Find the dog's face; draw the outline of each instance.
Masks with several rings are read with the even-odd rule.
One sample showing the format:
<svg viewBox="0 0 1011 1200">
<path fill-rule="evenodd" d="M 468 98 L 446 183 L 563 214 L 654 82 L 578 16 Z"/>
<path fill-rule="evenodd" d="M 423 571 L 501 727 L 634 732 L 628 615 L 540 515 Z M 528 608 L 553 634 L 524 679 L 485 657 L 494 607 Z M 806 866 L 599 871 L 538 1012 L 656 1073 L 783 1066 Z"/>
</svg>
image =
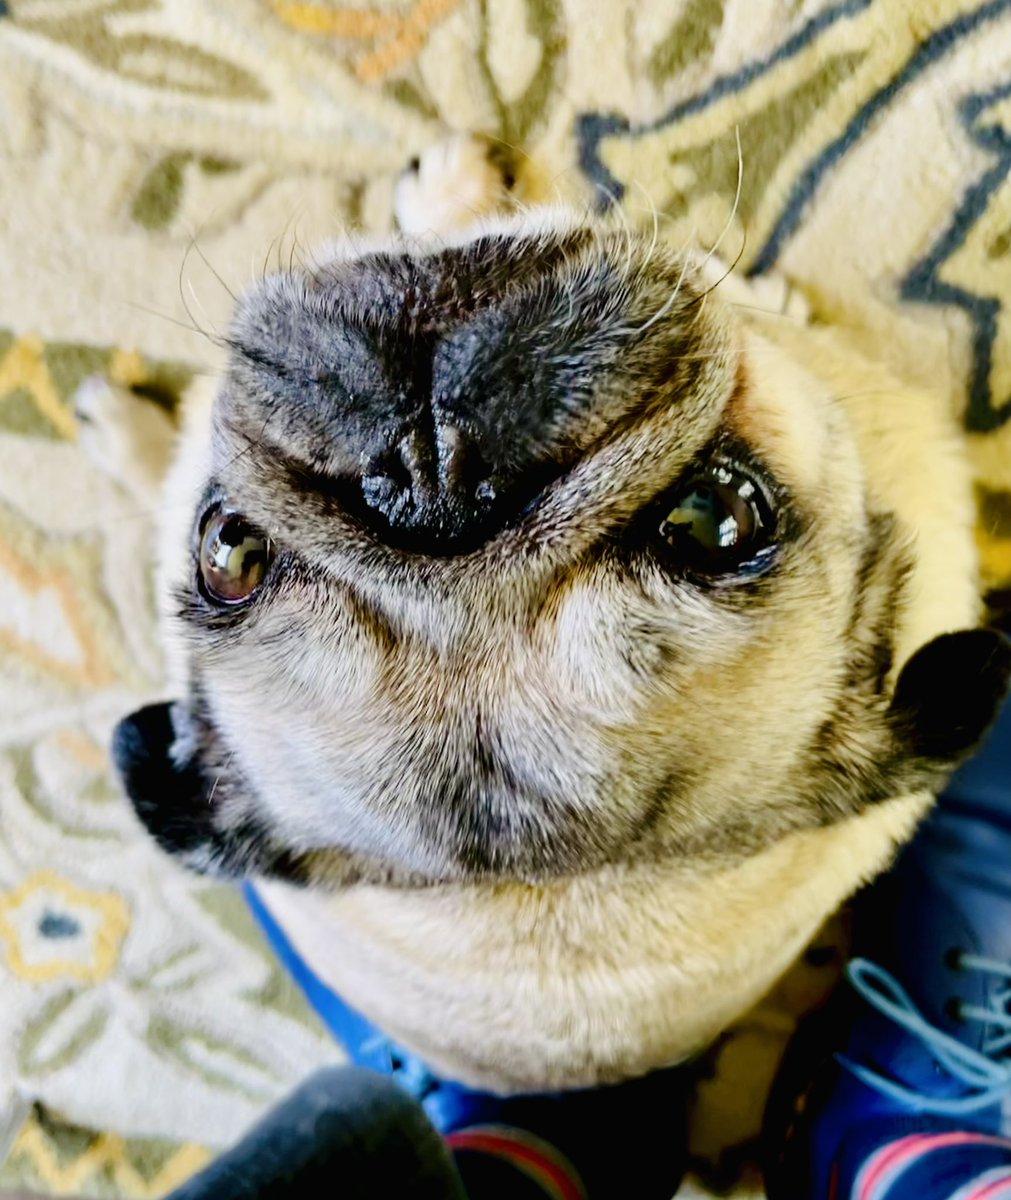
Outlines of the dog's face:
<svg viewBox="0 0 1011 1200">
<path fill-rule="evenodd" d="M 207 428 L 193 435 L 171 499 L 186 512 L 163 565 L 171 638 L 185 659 L 185 695 L 127 719 L 116 736 L 116 756 L 138 811 L 161 843 L 197 867 L 271 873 L 306 883 L 540 880 L 627 861 L 679 857 L 725 862 L 760 850 L 793 829 L 830 823 L 893 795 L 936 784 L 987 727 L 1009 671 L 1007 648 L 982 631 L 937 638 L 897 671 L 895 638 L 916 548 L 895 514 L 872 507 L 853 433 L 836 395 L 770 343 L 740 328 L 680 258 L 632 236 L 563 225 L 531 236 L 519 225 L 447 247 L 371 253 L 265 279 L 240 305 L 230 334 L 231 358 Z"/>
</svg>

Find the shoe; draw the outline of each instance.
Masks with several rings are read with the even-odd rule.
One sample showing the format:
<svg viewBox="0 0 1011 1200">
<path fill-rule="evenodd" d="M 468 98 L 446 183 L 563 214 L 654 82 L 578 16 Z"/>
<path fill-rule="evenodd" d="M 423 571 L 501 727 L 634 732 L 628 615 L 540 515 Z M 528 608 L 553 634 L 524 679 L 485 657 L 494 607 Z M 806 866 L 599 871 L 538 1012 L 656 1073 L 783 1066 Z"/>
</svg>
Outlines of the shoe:
<svg viewBox="0 0 1011 1200">
<path fill-rule="evenodd" d="M 243 886 L 248 905 L 274 951 L 353 1063 L 389 1076 L 420 1103 L 430 1121 L 453 1152 L 455 1164 L 470 1200 L 624 1200 L 669 1200 L 678 1189 L 687 1165 L 687 1103 L 692 1084 L 691 1072 L 680 1067 L 663 1070 L 618 1085 L 562 1093 L 503 1097 L 480 1092 L 437 1076 L 413 1054 L 395 1044 L 319 979 L 288 939 L 250 883 Z"/>
<path fill-rule="evenodd" d="M 978 754 L 960 770 L 892 871 L 856 900 L 854 911 L 854 959 L 847 965 L 847 982 L 828 1005 L 802 1026 L 787 1053 L 770 1101 L 763 1140 L 767 1148 L 766 1183 L 770 1200 L 827 1200 L 880 1195 L 903 1172 L 903 1195 L 916 1195 L 916 1172 L 927 1172 L 930 1153 L 945 1147 L 956 1191 L 958 1164 L 952 1145 L 971 1147 L 973 1172 L 986 1171 L 989 1153 L 994 1167 L 1011 1164 L 1011 877 L 1011 702 L 1007 702 Z"/>
</svg>

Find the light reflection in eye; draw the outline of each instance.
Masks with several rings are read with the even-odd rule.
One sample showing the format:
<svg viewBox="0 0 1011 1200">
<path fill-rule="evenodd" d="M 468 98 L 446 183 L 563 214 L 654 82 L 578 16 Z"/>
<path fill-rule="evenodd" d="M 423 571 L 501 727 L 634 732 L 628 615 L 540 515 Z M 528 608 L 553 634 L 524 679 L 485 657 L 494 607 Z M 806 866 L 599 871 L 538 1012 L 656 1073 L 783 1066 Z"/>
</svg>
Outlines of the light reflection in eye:
<svg viewBox="0 0 1011 1200">
<path fill-rule="evenodd" d="M 248 600 L 263 583 L 273 559 L 273 548 L 269 539 L 237 513 L 219 511 L 208 520 L 201 541 L 199 560 L 199 567 L 205 591 L 212 600 L 225 605 L 236 605 Z"/>
<path fill-rule="evenodd" d="M 660 523 L 659 532 L 666 543 L 690 567 L 712 573 L 734 572 L 747 561 L 769 554 L 773 522 L 756 482 L 739 472 L 721 464 L 717 464 L 688 479 L 673 498 L 673 504 Z"/>
</svg>

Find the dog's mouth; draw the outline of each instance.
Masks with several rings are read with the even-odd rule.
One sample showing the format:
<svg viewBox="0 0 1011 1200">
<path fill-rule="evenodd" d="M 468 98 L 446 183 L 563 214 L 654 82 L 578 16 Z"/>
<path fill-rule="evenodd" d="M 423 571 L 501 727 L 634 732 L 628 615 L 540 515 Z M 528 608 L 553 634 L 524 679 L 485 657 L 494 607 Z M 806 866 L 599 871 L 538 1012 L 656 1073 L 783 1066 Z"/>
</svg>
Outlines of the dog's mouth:
<svg viewBox="0 0 1011 1200">
<path fill-rule="evenodd" d="M 454 798 L 449 792 L 411 828 L 391 829 L 381 858 L 363 846 L 295 847 L 261 818 L 236 773 L 228 770 L 230 757 L 211 723 L 199 721 L 182 705 L 163 703 L 142 708 L 117 725 L 111 751 L 126 791 L 142 823 L 162 849 L 199 871 L 233 877 L 271 876 L 299 884 L 337 887 L 360 883 L 415 887 L 468 882 L 545 882 L 625 859 L 631 849 L 675 855 L 686 851 L 668 843 L 647 846 L 651 813 L 631 831 L 602 830 L 600 809 L 565 807 L 549 798 L 533 804 L 485 804 L 480 787 Z M 903 667 L 884 720 L 882 755 L 888 769 L 867 780 L 866 793 L 839 815 L 851 815 L 872 803 L 907 792 L 936 787 L 970 753 L 994 719 L 1011 680 L 1011 643 L 992 630 L 968 630 L 939 636 L 920 649 Z M 412 837 L 421 848 L 417 857 L 408 852 Z"/>
<path fill-rule="evenodd" d="M 414 888 L 450 884 L 509 881 L 539 884 L 601 864 L 613 849 L 589 810 L 565 809 L 550 799 L 505 795 L 468 773 L 466 781 L 434 783 L 440 797 L 412 805 L 410 814 L 378 820 L 383 835 L 377 840 L 367 824 L 348 833 L 347 840 L 313 845 L 287 839 L 263 816 L 258 802 L 211 723 L 195 718 L 184 704 L 159 703 L 138 710 L 121 721 L 113 734 L 112 755 L 124 788 L 142 824 L 161 849 L 194 871 L 228 878 L 273 877 L 304 886 L 336 888 L 362 883 Z"/>
<path fill-rule="evenodd" d="M 457 864 L 439 870 L 336 846 L 297 851 L 277 840 L 265 822 L 252 813 L 244 796 L 236 797 L 234 779 L 201 764 L 207 748 L 199 743 L 214 731 L 198 726 L 182 704 L 160 703 L 139 709 L 118 723 L 112 738 L 112 756 L 126 793 L 147 832 L 162 850 L 198 873 L 234 879 L 256 876 L 275 878 L 303 886 L 344 887 L 362 883 L 415 888 L 458 882 L 474 877 L 474 870 Z"/>
</svg>

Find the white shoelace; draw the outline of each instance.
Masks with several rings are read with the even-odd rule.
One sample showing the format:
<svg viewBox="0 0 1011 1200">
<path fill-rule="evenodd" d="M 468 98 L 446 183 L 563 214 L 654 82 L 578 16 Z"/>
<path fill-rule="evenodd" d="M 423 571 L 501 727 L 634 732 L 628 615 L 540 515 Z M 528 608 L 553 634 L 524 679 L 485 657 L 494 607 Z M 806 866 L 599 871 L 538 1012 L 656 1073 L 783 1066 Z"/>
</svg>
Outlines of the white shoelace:
<svg viewBox="0 0 1011 1200">
<path fill-rule="evenodd" d="M 840 1054 L 837 1060 L 865 1084 L 915 1109 L 945 1115 L 960 1115 L 975 1112 L 1000 1102 L 1011 1090 L 1011 983 L 1011 963 L 963 953 L 959 959 L 960 969 L 984 971 L 1004 980 L 1005 986 L 994 991 L 992 1007 L 960 1006 L 961 1019 L 986 1022 L 989 1034 L 978 1052 L 927 1021 L 902 986 L 888 971 L 867 959 L 854 958 L 845 969 L 850 983 L 863 998 L 880 1012 L 923 1043 L 937 1062 L 966 1087 L 966 1095 L 952 1098 L 939 1097 L 904 1086 Z"/>
</svg>

